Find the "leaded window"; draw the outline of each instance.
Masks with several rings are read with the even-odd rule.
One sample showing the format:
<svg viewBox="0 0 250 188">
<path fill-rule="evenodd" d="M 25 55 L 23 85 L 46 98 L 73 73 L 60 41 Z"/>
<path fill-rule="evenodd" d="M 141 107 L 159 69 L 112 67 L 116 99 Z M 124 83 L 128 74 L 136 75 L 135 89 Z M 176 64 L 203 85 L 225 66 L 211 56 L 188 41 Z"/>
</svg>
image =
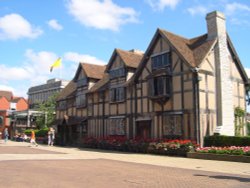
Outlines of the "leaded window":
<svg viewBox="0 0 250 188">
<path fill-rule="evenodd" d="M 126 75 L 126 72 L 124 67 L 120 67 L 122 68 L 118 68 L 110 70 L 109 73 L 111 79 L 124 76 Z"/>
<path fill-rule="evenodd" d="M 117 87 L 119 88 L 114 88 L 110 89 L 110 100 L 111 102 L 115 102 L 124 101 L 125 97 L 125 88 L 123 87 Z"/>
<path fill-rule="evenodd" d="M 149 88 L 149 93 L 150 97 L 165 96 L 170 96 L 171 92 L 171 77 L 169 76 L 159 76 L 157 77 L 153 77 L 148 80 Z"/>
<path fill-rule="evenodd" d="M 109 135 L 125 135 L 125 119 L 123 118 L 112 118 L 110 119 L 109 130 Z"/>
<path fill-rule="evenodd" d="M 151 57 L 152 67 L 153 70 L 159 69 L 167 66 L 170 66 L 171 62 L 171 57 L 170 52 L 162 54 L 155 56 Z"/>
<path fill-rule="evenodd" d="M 76 107 L 85 107 L 86 105 L 86 96 L 85 91 L 81 90 L 79 91 L 77 91 L 76 100 Z"/>
<path fill-rule="evenodd" d="M 88 82 L 87 78 L 86 77 L 78 80 L 77 81 L 77 87 L 79 87 L 86 86 Z"/>
<path fill-rule="evenodd" d="M 165 115 L 163 118 L 163 136 L 167 138 L 180 138 L 182 135 L 182 116 L 180 115 Z"/>
</svg>

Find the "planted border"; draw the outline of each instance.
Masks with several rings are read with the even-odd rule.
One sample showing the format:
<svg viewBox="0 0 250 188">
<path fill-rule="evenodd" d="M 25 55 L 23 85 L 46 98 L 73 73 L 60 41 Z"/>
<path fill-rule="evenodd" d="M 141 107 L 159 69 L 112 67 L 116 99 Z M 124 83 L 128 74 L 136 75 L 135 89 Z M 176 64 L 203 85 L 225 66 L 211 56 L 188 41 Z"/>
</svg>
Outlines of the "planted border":
<svg viewBox="0 0 250 188">
<path fill-rule="evenodd" d="M 113 150 L 129 152 L 144 153 L 159 154 L 163 155 L 182 156 L 186 156 L 187 152 L 193 151 L 195 149 L 196 145 L 195 143 L 190 140 L 179 140 L 157 139 L 142 139 L 138 138 L 134 139 L 128 139 L 125 137 L 117 137 L 111 136 L 113 137 L 99 138 L 95 138 L 91 137 L 89 138 L 85 138 L 82 143 L 83 147 L 94 148 L 109 150 Z"/>
</svg>

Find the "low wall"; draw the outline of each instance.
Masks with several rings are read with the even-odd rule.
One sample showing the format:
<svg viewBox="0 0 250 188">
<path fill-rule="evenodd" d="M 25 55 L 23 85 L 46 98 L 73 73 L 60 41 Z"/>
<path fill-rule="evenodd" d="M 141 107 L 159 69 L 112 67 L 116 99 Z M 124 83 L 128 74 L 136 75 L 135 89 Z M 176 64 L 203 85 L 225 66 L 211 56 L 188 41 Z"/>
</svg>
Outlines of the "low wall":
<svg viewBox="0 0 250 188">
<path fill-rule="evenodd" d="M 226 161 L 239 162 L 250 163 L 250 156 L 238 155 L 230 155 L 218 154 L 206 153 L 190 152 L 188 154 L 187 152 L 187 157 L 190 158 L 200 159 L 213 160 Z"/>
</svg>

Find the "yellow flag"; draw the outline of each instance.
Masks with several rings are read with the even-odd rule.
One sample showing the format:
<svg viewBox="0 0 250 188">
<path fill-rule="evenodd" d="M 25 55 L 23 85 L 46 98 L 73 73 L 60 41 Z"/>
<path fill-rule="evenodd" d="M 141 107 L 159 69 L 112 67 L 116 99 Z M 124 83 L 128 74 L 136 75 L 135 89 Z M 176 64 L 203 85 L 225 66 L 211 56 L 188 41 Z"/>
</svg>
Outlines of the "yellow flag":
<svg viewBox="0 0 250 188">
<path fill-rule="evenodd" d="M 53 69 L 53 68 L 58 67 L 60 67 L 62 63 L 61 64 L 62 60 L 63 59 L 59 58 L 51 65 L 50 70 L 51 73 Z"/>
</svg>

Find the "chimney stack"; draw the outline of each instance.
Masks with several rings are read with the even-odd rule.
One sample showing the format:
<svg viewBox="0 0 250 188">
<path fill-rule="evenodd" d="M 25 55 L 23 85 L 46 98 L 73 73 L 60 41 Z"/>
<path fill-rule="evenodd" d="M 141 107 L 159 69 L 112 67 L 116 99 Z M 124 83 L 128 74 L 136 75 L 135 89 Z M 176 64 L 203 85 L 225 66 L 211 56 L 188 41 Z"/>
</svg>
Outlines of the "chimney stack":
<svg viewBox="0 0 250 188">
<path fill-rule="evenodd" d="M 220 134 L 225 135 L 231 135 L 231 136 L 235 134 L 234 125 L 234 115 L 233 92 L 233 85 L 231 75 L 231 66 L 230 53 L 228 49 L 227 41 L 227 37 L 225 17 L 223 13 L 217 11 L 213 11 L 215 12 L 208 13 L 206 17 L 207 24 L 208 34 L 207 40 L 218 40 L 214 48 L 215 62 L 216 87 L 216 94 L 217 116 L 217 126 L 222 126 L 220 129 Z"/>
</svg>

